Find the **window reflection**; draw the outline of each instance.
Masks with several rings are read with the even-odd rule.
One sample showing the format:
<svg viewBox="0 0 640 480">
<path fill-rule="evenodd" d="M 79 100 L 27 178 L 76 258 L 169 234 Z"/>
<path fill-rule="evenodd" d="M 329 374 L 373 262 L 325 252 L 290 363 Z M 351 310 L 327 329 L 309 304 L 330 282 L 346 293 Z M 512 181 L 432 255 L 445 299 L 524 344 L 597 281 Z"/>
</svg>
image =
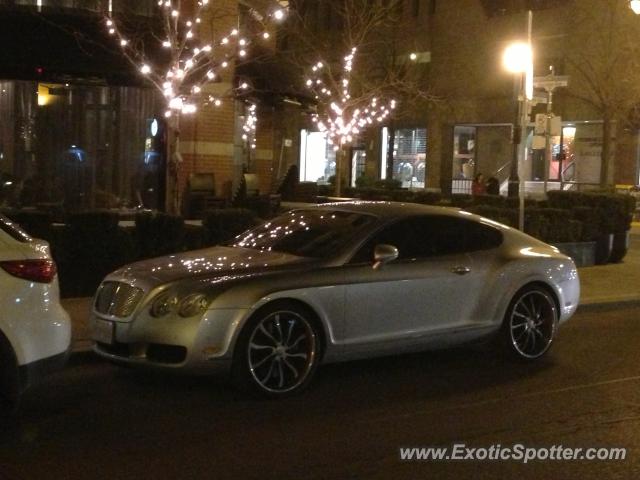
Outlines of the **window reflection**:
<svg viewBox="0 0 640 480">
<path fill-rule="evenodd" d="M 322 258 L 327 258 L 339 251 L 352 242 L 361 232 L 375 221 L 375 216 L 351 212 L 320 210 L 298 210 L 277 218 L 247 232 L 236 238 L 232 245 L 236 247 L 248 248 L 265 251 L 281 252 L 303 257 Z"/>
</svg>

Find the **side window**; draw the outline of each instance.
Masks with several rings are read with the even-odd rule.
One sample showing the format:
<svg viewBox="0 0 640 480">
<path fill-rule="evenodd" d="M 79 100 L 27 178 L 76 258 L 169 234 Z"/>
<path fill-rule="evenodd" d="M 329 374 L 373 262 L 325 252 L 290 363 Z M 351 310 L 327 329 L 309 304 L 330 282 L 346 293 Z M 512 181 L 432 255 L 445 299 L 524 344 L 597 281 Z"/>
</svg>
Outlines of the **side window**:
<svg viewBox="0 0 640 480">
<path fill-rule="evenodd" d="M 502 242 L 502 233 L 495 228 L 470 220 L 444 215 L 439 216 L 421 217 L 415 219 L 416 237 L 423 239 L 425 256 L 437 256 L 458 254 L 490 249 L 498 247 Z"/>
<path fill-rule="evenodd" d="M 503 234 L 497 229 L 485 224 L 467 221 L 470 225 L 468 233 L 469 238 L 468 240 L 472 251 L 487 250 L 499 247 L 503 241 Z"/>
<path fill-rule="evenodd" d="M 430 215 L 405 219 L 386 227 L 371 238 L 354 256 L 350 263 L 372 262 L 375 245 L 388 244 L 396 246 L 399 251 L 399 260 L 424 258 L 465 253 L 496 248 L 502 243 L 503 237 L 500 231 L 490 226 L 473 221 L 445 215 Z"/>
<path fill-rule="evenodd" d="M 402 220 L 393 224 L 387 226 L 372 236 L 359 250 L 349 262 L 353 264 L 358 263 L 369 263 L 373 261 L 374 251 L 376 245 L 383 244 L 388 244 L 397 247 L 399 252 L 399 259 L 408 258 L 408 247 L 414 235 L 414 233 L 411 227 L 411 222 L 407 220 Z"/>
</svg>

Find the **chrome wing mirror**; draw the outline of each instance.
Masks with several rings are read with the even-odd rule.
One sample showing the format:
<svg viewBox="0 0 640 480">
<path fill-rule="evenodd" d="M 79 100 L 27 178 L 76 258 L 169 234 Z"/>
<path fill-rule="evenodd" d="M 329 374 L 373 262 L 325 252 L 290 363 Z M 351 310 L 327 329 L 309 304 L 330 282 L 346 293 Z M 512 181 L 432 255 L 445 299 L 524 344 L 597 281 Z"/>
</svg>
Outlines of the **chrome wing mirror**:
<svg viewBox="0 0 640 480">
<path fill-rule="evenodd" d="M 399 253 L 397 248 L 395 246 L 386 244 L 380 244 L 375 246 L 374 253 L 374 262 L 373 269 L 380 269 L 383 265 L 396 259 L 397 259 Z"/>
</svg>

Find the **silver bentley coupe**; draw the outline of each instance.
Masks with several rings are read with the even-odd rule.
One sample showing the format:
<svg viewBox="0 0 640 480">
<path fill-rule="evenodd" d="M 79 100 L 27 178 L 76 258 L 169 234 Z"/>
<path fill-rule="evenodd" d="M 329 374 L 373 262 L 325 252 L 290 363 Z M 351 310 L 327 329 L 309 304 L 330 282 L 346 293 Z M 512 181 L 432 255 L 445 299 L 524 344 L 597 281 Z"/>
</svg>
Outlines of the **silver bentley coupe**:
<svg viewBox="0 0 640 480">
<path fill-rule="evenodd" d="M 579 301 L 579 278 L 574 262 L 554 247 L 494 221 L 455 209 L 388 202 L 348 202 L 322 205 L 290 211 L 244 233 L 227 244 L 134 263 L 106 276 L 95 296 L 90 327 L 97 354 L 111 361 L 134 366 L 194 372 L 228 372 L 234 384 L 259 394 L 276 397 L 300 391 L 307 386 L 321 363 L 394 354 L 488 340 L 510 356 L 526 360 L 540 358 L 550 348 L 559 325 L 573 316 Z"/>
</svg>

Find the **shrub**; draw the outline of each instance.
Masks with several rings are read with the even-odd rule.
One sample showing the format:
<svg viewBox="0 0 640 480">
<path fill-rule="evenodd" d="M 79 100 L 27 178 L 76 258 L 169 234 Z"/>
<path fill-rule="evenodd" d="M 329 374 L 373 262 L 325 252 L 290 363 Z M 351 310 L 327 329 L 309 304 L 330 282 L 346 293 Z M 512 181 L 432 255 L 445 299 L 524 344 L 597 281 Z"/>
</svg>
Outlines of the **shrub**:
<svg viewBox="0 0 640 480">
<path fill-rule="evenodd" d="M 571 211 L 566 209 L 541 208 L 530 210 L 530 220 L 534 225 L 536 221 L 540 224 L 539 238 L 548 243 L 559 243 L 576 242 L 581 239 L 582 226 L 582 222 L 573 219 Z M 536 220 L 536 216 L 542 217 Z"/>
<path fill-rule="evenodd" d="M 138 258 L 148 258 L 160 256 L 181 251 L 185 249 L 185 232 L 184 219 L 179 216 L 174 216 L 163 213 L 143 213 L 136 215 L 134 236 L 136 241 L 137 253 Z"/>
<path fill-rule="evenodd" d="M 374 186 L 376 182 L 375 178 L 365 175 L 358 177 L 355 182 L 356 186 L 356 188 L 365 188 L 372 187 Z"/>
<path fill-rule="evenodd" d="M 205 213 L 203 224 L 203 243 L 205 246 L 218 244 L 229 240 L 246 230 L 256 225 L 258 220 L 253 212 L 247 209 L 236 208 L 232 209 L 225 209 L 213 210 Z"/>
<path fill-rule="evenodd" d="M 472 195 L 468 194 L 452 194 L 450 200 L 451 206 L 463 208 L 473 205 L 474 201 Z"/>
<path fill-rule="evenodd" d="M 435 205 L 441 202 L 442 196 L 440 192 L 422 191 L 413 191 L 413 197 L 412 201 L 416 203 L 431 205 Z"/>
<path fill-rule="evenodd" d="M 493 207 L 502 208 L 506 208 L 507 204 L 506 197 L 498 195 L 477 195 L 472 197 L 473 204 L 478 205 L 485 205 Z"/>
<path fill-rule="evenodd" d="M 394 190 L 401 189 L 403 183 L 399 180 L 391 178 L 380 180 L 375 180 L 373 187 L 389 190 Z"/>
<path fill-rule="evenodd" d="M 635 206 L 634 198 L 629 195 L 595 191 L 583 192 L 552 191 L 547 193 L 549 205 L 554 208 L 573 209 L 580 207 L 587 207 L 593 209 L 597 216 L 597 222 L 595 216 L 590 218 L 595 221 L 599 233 L 602 234 L 623 232 L 630 229 Z"/>
<path fill-rule="evenodd" d="M 59 259 L 61 289 L 64 296 L 83 296 L 92 295 L 104 276 L 135 259 L 135 250 L 131 236 L 128 232 L 118 227 L 119 215 L 108 212 L 88 212 L 70 215 L 62 236 L 62 254 Z"/>
<path fill-rule="evenodd" d="M 578 206 L 571 209 L 572 216 L 574 219 L 582 222 L 582 232 L 579 241 L 587 242 L 596 240 L 599 235 L 600 213 L 598 210 L 590 207 L 582 206 Z"/>
</svg>

